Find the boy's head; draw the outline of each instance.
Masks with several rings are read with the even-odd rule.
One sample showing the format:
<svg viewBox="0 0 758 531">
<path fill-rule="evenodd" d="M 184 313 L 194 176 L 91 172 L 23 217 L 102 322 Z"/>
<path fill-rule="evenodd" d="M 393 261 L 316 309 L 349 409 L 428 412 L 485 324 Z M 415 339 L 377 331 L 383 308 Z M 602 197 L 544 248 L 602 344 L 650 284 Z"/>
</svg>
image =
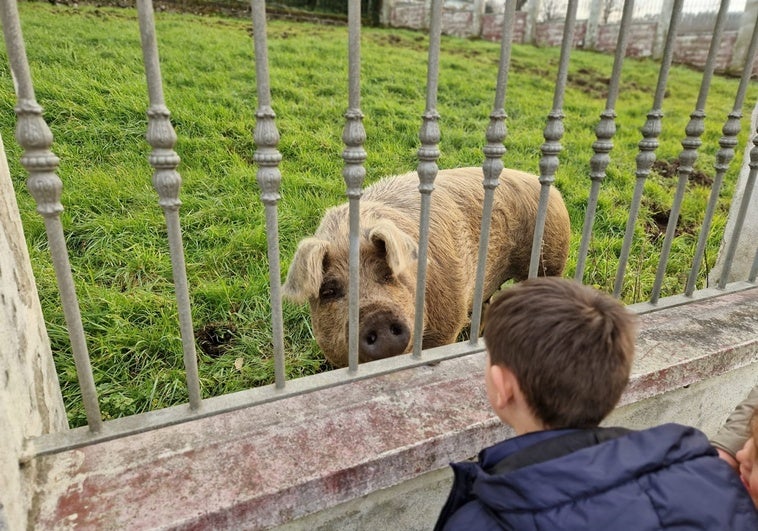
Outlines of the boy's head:
<svg viewBox="0 0 758 531">
<path fill-rule="evenodd" d="M 484 337 L 489 357 L 488 372 L 494 365 L 499 374 L 505 370 L 517 383 L 518 391 L 530 413 L 542 428 L 594 428 L 615 406 L 628 382 L 634 351 L 636 335 L 636 317 L 614 298 L 597 290 L 557 276 L 528 279 L 507 289 L 491 303 L 486 315 Z"/>
<path fill-rule="evenodd" d="M 739 464 L 739 470 L 741 479 L 748 490 L 757 508 L 758 506 L 758 445 L 758 413 L 758 409 L 754 409 L 749 426 L 749 437 L 742 449 L 736 453 L 736 458 Z"/>
</svg>

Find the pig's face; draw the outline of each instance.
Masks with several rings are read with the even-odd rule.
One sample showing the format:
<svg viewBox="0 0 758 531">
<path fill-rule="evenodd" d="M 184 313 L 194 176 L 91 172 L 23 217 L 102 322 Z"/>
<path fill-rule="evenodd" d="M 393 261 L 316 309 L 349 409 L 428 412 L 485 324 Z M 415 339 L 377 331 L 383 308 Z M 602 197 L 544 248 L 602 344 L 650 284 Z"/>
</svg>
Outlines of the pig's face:
<svg viewBox="0 0 758 531">
<path fill-rule="evenodd" d="M 363 230 L 360 253 L 359 360 L 365 362 L 409 352 L 412 346 L 416 274 L 416 243 L 388 220 L 381 220 Z M 349 277 L 348 244 L 346 237 L 330 240 L 307 238 L 301 242 L 292 261 L 283 290 L 284 296 L 296 302 L 309 301 L 314 334 L 318 344 L 329 361 L 340 368 L 348 364 L 348 292 Z"/>
</svg>

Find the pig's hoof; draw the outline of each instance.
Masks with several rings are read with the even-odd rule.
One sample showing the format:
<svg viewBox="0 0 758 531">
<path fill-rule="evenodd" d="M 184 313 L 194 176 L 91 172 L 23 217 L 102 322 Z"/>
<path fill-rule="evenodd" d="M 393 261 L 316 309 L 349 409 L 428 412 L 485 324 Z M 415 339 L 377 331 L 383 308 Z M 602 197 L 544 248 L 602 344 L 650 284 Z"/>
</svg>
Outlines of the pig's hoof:
<svg viewBox="0 0 758 531">
<path fill-rule="evenodd" d="M 364 319 L 361 325 L 359 348 L 361 358 L 367 360 L 375 360 L 394 356 L 404 353 L 410 340 L 410 331 L 408 326 L 390 312 L 377 312 Z"/>
</svg>

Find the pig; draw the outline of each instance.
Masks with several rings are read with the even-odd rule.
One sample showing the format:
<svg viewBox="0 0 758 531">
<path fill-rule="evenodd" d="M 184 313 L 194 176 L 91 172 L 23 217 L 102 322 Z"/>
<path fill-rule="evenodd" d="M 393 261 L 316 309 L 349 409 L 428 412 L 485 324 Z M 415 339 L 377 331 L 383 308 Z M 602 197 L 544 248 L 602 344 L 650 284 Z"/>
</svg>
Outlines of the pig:
<svg viewBox="0 0 758 531">
<path fill-rule="evenodd" d="M 414 172 L 383 179 L 364 189 L 360 209 L 359 362 L 366 362 L 410 352 L 412 348 L 419 237 L 420 199 L 418 175 Z M 438 171 L 431 200 L 427 273 L 422 336 L 424 349 L 453 343 L 468 323 L 472 309 L 484 194 L 482 168 L 457 168 Z M 328 209 L 313 237 L 307 237 L 300 242 L 292 259 L 282 291 L 283 297 L 295 303 L 309 303 L 314 335 L 322 352 L 335 367 L 348 365 L 348 336 L 349 216 L 347 203 Z M 488 300 L 509 278 L 517 281 L 527 279 L 541 184 L 536 176 L 512 169 L 504 169 L 495 193 L 484 286 L 484 301 Z M 570 235 L 570 221 L 562 196 L 555 187 L 551 187 L 539 268 L 539 275 L 557 276 L 562 274 L 568 254 Z"/>
</svg>

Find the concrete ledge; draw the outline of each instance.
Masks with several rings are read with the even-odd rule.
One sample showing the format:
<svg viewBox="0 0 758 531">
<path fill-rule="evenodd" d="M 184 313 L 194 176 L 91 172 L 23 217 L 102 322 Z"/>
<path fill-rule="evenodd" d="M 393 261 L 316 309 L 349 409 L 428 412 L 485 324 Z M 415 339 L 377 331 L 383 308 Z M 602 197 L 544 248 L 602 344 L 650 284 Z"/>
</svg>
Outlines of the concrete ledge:
<svg viewBox="0 0 758 531">
<path fill-rule="evenodd" d="M 472 457 L 478 450 L 511 434 L 489 412 L 482 384 L 483 355 L 477 354 L 336 387 L 34 459 L 38 475 L 30 479 L 36 490 L 30 527 L 49 529 L 87 528 L 102 529 L 261 529 L 291 522 L 286 528 L 373 529 L 365 515 L 379 515 L 375 521 L 405 529 L 427 529 L 440 507 L 439 494 L 446 490 L 447 462 Z M 701 427 L 718 425 L 755 381 L 758 373 L 758 288 L 643 315 L 633 379 L 612 421 L 637 427 L 673 419 Z M 418 527 L 396 523 L 400 514 L 422 519 Z M 653 417 L 640 412 L 647 408 L 659 411 Z M 429 514 L 415 511 L 421 504 Z M 696 390 L 698 403 L 689 398 Z"/>
</svg>

